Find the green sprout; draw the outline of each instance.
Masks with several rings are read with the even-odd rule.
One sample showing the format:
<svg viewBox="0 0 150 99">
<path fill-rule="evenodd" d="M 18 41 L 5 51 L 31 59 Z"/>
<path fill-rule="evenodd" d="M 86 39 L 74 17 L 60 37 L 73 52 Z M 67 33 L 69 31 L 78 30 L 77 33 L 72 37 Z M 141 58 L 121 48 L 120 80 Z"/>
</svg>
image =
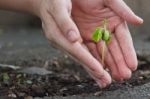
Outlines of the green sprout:
<svg viewBox="0 0 150 99">
<path fill-rule="evenodd" d="M 92 40 L 96 43 L 97 43 L 102 40 L 104 43 L 102 47 L 103 47 L 102 50 L 102 63 L 104 66 L 104 62 L 105 50 L 105 45 L 109 43 L 111 39 L 111 34 L 107 28 L 108 22 L 108 20 L 106 19 L 104 19 L 102 27 L 97 27 L 93 33 L 92 36 Z"/>
<path fill-rule="evenodd" d="M 100 28 L 96 28 L 96 29 L 92 36 L 92 40 L 95 42 L 99 42 L 102 38 L 103 35 L 102 34 L 103 30 Z"/>
<path fill-rule="evenodd" d="M 8 81 L 10 78 L 8 74 L 9 73 L 3 73 L 3 81 Z"/>
</svg>

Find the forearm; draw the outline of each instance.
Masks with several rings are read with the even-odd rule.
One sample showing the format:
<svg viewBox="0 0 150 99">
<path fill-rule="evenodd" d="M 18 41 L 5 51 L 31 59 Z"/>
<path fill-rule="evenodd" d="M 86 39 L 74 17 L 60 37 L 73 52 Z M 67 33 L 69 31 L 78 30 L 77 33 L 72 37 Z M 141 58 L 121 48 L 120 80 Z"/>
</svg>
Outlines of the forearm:
<svg viewBox="0 0 150 99">
<path fill-rule="evenodd" d="M 0 0 L 0 9 L 5 10 L 17 11 L 30 13 L 36 15 L 37 15 L 37 9 L 36 9 L 38 5 L 39 2 L 40 4 L 40 0 Z"/>
</svg>

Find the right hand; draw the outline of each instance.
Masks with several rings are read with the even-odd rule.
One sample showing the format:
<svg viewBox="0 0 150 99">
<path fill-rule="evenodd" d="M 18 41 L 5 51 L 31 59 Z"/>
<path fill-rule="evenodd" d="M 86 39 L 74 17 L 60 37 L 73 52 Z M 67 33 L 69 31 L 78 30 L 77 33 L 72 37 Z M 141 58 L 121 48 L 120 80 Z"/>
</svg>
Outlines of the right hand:
<svg viewBox="0 0 150 99">
<path fill-rule="evenodd" d="M 92 54 L 97 60 L 101 61 L 103 46 L 104 42 L 103 41 L 97 42 L 99 43 L 94 43 L 92 39 L 92 34 L 96 27 L 102 26 L 104 18 L 108 20 L 108 27 L 107 27 L 111 32 L 111 40 L 109 44 L 107 44 L 105 51 L 105 67 L 109 69 L 110 72 L 113 79 L 118 80 L 120 81 L 125 80 L 130 78 L 133 70 L 134 72 L 137 68 L 137 64 L 138 64 L 136 53 L 133 44 L 132 38 L 129 30 L 127 24 L 127 22 L 137 25 L 143 23 L 143 20 L 134 14 L 131 9 L 127 6 L 123 0 L 72 0 L 73 4 L 72 16 L 79 29 L 82 36 L 84 42 L 85 43 Z"/>
</svg>

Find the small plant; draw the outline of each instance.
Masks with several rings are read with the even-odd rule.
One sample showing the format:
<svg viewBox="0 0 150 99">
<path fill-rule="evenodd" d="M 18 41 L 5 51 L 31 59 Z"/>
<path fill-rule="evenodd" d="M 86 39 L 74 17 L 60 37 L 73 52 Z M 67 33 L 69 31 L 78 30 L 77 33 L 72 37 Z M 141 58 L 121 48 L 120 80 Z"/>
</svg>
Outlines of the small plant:
<svg viewBox="0 0 150 99">
<path fill-rule="evenodd" d="M 10 78 L 8 74 L 9 73 L 3 73 L 3 81 L 8 81 Z"/>
<path fill-rule="evenodd" d="M 104 42 L 103 46 L 102 47 L 102 51 L 101 62 L 104 66 L 104 60 L 105 56 L 104 58 L 105 54 L 105 52 L 106 46 L 105 48 L 106 44 L 108 44 L 110 42 L 111 38 L 111 34 L 107 28 L 108 22 L 107 18 L 106 20 L 105 18 L 102 25 L 102 27 L 97 27 L 93 33 L 92 36 L 92 40 L 96 43 L 97 43 L 101 40 L 105 41 Z"/>
</svg>

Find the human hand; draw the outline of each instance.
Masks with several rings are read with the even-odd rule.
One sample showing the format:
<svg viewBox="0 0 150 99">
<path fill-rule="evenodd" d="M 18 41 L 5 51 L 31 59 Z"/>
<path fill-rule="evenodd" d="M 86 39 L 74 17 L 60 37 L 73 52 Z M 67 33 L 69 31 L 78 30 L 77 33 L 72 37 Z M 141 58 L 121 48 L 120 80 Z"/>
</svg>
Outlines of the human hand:
<svg viewBox="0 0 150 99">
<path fill-rule="evenodd" d="M 103 41 L 101 41 L 97 44 L 92 41 L 92 34 L 95 30 L 95 28 L 101 26 L 104 19 L 108 19 L 108 29 L 112 32 L 112 36 L 111 41 L 107 46 L 105 53 L 105 62 L 106 68 L 108 68 L 111 72 L 112 77 L 116 80 L 121 80 L 128 79 L 131 77 L 132 71 L 136 70 L 137 66 L 137 59 L 131 36 L 129 30 L 127 26 L 126 21 L 133 24 L 137 25 L 143 23 L 143 20 L 134 14 L 126 4 L 125 4 L 123 0 L 72 0 L 73 6 L 72 15 L 73 19 L 77 25 L 83 38 L 84 43 L 85 43 L 92 54 L 96 59 L 100 61 L 101 60 L 102 50 Z"/>
<path fill-rule="evenodd" d="M 82 42 L 78 29 L 74 22 L 72 21 L 71 16 L 71 6 L 72 8 L 71 1 L 69 0 L 41 0 L 37 9 L 37 11 L 40 11 L 36 14 L 37 16 L 38 14 L 42 21 L 42 26 L 45 34 L 49 41 L 62 50 L 68 53 L 74 58 L 82 64 L 83 66 L 94 79 L 98 84 L 101 87 L 105 87 L 111 83 L 111 78 L 108 72 L 105 71 L 102 66 L 90 53 Z M 69 34 L 69 36 L 67 35 L 69 31 L 74 31 L 75 33 L 75 35 Z"/>
</svg>

